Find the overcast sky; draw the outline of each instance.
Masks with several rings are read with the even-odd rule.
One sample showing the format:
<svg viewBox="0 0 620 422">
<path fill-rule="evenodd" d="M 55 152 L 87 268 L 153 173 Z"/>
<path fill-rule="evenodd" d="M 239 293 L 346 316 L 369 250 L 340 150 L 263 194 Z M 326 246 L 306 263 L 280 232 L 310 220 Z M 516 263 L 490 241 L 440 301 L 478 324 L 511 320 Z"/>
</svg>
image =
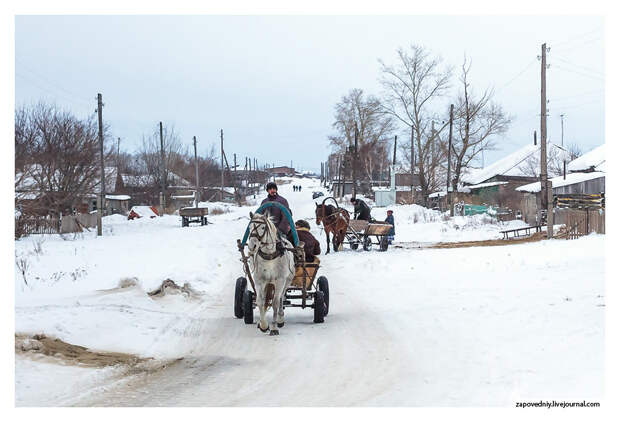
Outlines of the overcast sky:
<svg viewBox="0 0 620 422">
<path fill-rule="evenodd" d="M 114 139 L 121 137 L 121 150 L 133 152 L 139 145 L 143 134 L 155 132 L 159 121 L 173 126 L 188 147 L 196 135 L 201 155 L 215 143 L 219 149 L 219 129 L 224 130 L 226 156 L 256 157 L 261 164 L 292 165 L 299 169 L 318 170 L 328 154 L 335 104 L 352 88 L 362 88 L 367 94 L 381 95 L 379 59 L 394 64 L 396 49 L 414 43 L 423 45 L 458 70 L 465 54 L 472 59 L 472 89 L 479 91 L 493 86 L 496 100 L 514 118 L 508 134 L 497 140 L 498 149 L 484 155 L 486 165 L 533 141 L 533 131 L 540 128 L 540 63 L 537 59 L 544 41 L 552 49 L 548 55 L 547 87 L 549 103 L 548 136 L 551 142 L 561 143 L 560 114 L 564 114 L 564 144 L 577 143 L 584 152 L 604 143 L 604 23 L 603 17 L 460 16 L 133 16 L 17 16 L 15 23 L 15 81 L 17 106 L 43 100 L 55 103 L 83 118 L 96 110 L 96 94 L 101 92 L 105 104 L 103 115 Z M 456 93 L 457 79 L 455 74 L 452 93 Z"/>
</svg>

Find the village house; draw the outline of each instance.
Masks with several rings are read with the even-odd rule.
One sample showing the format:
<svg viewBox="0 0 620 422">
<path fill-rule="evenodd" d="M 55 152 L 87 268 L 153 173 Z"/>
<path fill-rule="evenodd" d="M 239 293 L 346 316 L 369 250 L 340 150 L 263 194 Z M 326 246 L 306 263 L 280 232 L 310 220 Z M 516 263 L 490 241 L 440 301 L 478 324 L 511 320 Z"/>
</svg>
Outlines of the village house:
<svg viewBox="0 0 620 422">
<path fill-rule="evenodd" d="M 590 195 L 588 201 L 593 202 L 594 208 L 604 209 L 605 199 L 605 174 L 606 164 L 604 144 L 568 163 L 566 167 L 568 174 L 551 178 L 554 206 L 568 204 L 572 201 L 582 199 L 584 195 Z M 521 208 L 523 209 L 524 216 L 528 224 L 537 224 L 537 212 L 541 207 L 541 181 L 536 182 L 520 186 L 515 189 L 523 195 Z M 600 215 L 605 216 L 601 211 Z"/>
</svg>

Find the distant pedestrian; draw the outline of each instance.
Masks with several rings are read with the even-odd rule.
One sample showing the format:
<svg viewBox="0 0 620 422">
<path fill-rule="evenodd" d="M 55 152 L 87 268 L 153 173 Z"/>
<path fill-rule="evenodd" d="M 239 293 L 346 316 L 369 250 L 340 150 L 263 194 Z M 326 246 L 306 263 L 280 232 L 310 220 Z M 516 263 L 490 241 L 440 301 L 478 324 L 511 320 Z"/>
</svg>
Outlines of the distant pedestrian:
<svg viewBox="0 0 620 422">
<path fill-rule="evenodd" d="M 388 244 L 391 245 L 394 239 L 395 233 L 395 224 L 392 210 L 388 210 L 387 213 L 387 217 L 385 220 L 385 222 L 392 225 L 392 227 L 388 233 Z"/>
</svg>

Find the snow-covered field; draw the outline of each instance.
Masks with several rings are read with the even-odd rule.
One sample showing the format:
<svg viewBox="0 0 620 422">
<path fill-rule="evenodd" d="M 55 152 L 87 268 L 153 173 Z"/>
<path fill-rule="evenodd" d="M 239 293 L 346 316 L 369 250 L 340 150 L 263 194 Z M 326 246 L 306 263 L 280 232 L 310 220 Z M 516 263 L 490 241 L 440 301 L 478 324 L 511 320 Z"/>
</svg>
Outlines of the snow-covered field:
<svg viewBox="0 0 620 422">
<path fill-rule="evenodd" d="M 446 249 L 392 249 L 385 252 L 345 251 L 322 256 L 322 272 L 330 281 L 330 312 L 324 324 L 312 324 L 312 310 L 287 308 L 281 335 L 273 338 L 233 317 L 234 280 L 243 273 L 235 241 L 242 236 L 255 203 L 245 208 L 212 203 L 230 212 L 209 216 L 210 225 L 182 227 L 178 216 L 128 221 L 119 215 L 104 218 L 104 236 L 97 239 L 95 230 L 75 236 L 31 236 L 15 242 L 16 258 L 26 270 L 15 269 L 15 333 L 41 333 L 96 350 L 123 352 L 154 358 L 156 370 L 129 371 L 121 367 L 91 368 L 66 365 L 60 359 L 27 353 L 16 354 L 16 404 L 20 406 L 87 405 L 242 406 L 513 406 L 516 400 L 574 399 L 599 401 L 602 397 L 604 380 L 604 236 L 592 235 L 575 241 L 553 240 L 505 246 Z M 447 218 L 418 206 L 396 205 L 394 209 L 397 242 L 443 242 L 502 238 L 498 231 L 524 223 L 492 224 L 485 216 Z M 325 236 L 315 223 L 312 191 L 321 189 L 315 180 L 297 179 L 303 190 L 293 193 L 292 184 L 281 185 L 280 193 L 288 199 L 296 219 L 307 218 L 325 250 Z M 155 298 L 146 294 L 168 278 L 180 285 L 188 283 L 198 294 L 188 297 L 180 294 Z M 383 221 L 386 208 L 373 208 L 372 216 Z"/>
</svg>

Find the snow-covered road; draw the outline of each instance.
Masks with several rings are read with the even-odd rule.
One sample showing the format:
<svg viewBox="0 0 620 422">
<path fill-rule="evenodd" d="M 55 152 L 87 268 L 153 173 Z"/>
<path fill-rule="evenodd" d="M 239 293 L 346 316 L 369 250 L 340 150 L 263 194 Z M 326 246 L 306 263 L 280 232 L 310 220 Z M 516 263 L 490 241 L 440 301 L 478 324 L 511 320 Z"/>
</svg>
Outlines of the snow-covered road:
<svg viewBox="0 0 620 422">
<path fill-rule="evenodd" d="M 243 273 L 234 241 L 242 235 L 254 205 L 209 218 L 213 226 L 181 228 L 178 216 L 131 222 L 109 216 L 105 237 L 98 239 L 89 233 L 77 240 L 46 239 L 39 254 L 33 237 L 16 242 L 16 255 L 30 258 L 29 285 L 24 287 L 21 273 L 16 274 L 16 332 L 52 334 L 67 342 L 97 349 L 132 353 L 167 363 L 153 371 L 123 372 L 116 368 L 70 370 L 23 354 L 16 355 L 16 404 L 21 405 L 121 406 L 485 406 L 512 406 L 517 399 L 594 399 L 602 397 L 604 380 L 604 236 L 592 236 L 572 241 L 555 240 L 500 247 L 444 249 L 391 249 L 386 253 L 347 250 L 322 257 L 321 273 L 330 281 L 330 312 L 323 324 L 312 324 L 312 309 L 286 308 L 286 326 L 273 338 L 233 317 L 234 280 Z M 472 219 L 446 221 L 414 206 L 395 206 L 397 240 L 412 242 L 486 239 L 499 236 L 497 227 Z M 299 179 L 303 192 L 293 192 L 290 183 L 279 190 L 289 200 L 295 219 L 314 216 L 311 190 L 318 190 L 315 180 Z M 167 278 L 189 284 L 203 295 L 190 300 L 178 295 L 155 299 L 145 294 Z M 137 286 L 118 289 L 119 280 L 134 277 L 138 279 Z M 325 249 L 325 239 L 312 220 L 312 231 Z M 374 218 L 385 219 L 385 209 L 373 208 Z M 46 371 L 50 380 L 46 385 L 39 372 Z"/>
</svg>

